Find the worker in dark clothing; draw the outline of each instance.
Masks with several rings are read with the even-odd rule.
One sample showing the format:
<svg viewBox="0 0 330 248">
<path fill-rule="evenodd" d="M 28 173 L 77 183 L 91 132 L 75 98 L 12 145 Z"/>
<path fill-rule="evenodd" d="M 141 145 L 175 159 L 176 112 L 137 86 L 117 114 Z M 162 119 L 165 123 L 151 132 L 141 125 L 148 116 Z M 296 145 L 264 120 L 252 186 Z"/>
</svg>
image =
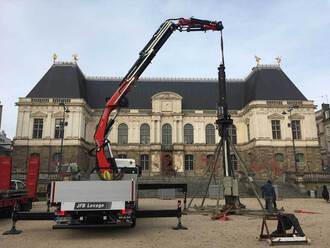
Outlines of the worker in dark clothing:
<svg viewBox="0 0 330 248">
<path fill-rule="evenodd" d="M 274 191 L 273 203 L 273 207 L 275 211 L 277 211 L 277 207 L 276 198 L 276 192 Z"/>
<path fill-rule="evenodd" d="M 271 181 L 269 179 L 266 184 L 261 187 L 262 192 L 262 196 L 265 200 L 265 207 L 268 212 L 273 212 L 273 203 L 276 207 L 276 197 L 275 190 L 273 186 Z M 275 201 L 275 205 L 274 203 Z"/>
<path fill-rule="evenodd" d="M 322 198 L 328 202 L 329 202 L 329 192 L 326 185 L 323 185 L 322 196 Z"/>
</svg>

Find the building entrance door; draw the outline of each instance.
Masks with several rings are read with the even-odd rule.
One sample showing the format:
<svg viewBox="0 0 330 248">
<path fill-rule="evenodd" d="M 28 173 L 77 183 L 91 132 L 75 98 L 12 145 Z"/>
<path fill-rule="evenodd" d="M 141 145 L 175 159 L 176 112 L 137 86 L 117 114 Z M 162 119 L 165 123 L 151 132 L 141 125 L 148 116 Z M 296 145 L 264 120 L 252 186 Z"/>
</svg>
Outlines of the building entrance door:
<svg viewBox="0 0 330 248">
<path fill-rule="evenodd" d="M 175 173 L 173 162 L 173 157 L 171 152 L 162 152 L 161 157 L 161 174 L 164 176 L 174 176 L 176 172 Z"/>
</svg>

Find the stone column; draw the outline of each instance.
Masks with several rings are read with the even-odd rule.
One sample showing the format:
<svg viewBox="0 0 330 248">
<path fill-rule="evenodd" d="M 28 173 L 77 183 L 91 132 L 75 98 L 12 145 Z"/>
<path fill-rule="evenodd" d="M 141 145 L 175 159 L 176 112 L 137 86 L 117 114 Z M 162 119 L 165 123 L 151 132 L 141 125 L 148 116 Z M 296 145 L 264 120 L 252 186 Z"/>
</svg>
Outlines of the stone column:
<svg viewBox="0 0 330 248">
<path fill-rule="evenodd" d="M 23 113 L 22 130 L 22 138 L 32 138 L 32 130 L 30 130 L 30 122 L 32 122 L 32 127 L 33 125 L 33 118 L 30 119 L 30 112 L 24 111 Z"/>
<path fill-rule="evenodd" d="M 151 144 L 156 142 L 155 139 L 155 125 L 156 127 L 155 122 L 154 120 L 151 121 L 150 130 L 150 142 Z"/>
<path fill-rule="evenodd" d="M 17 121 L 16 132 L 16 138 L 20 138 L 22 137 L 22 133 L 23 123 L 24 112 L 23 112 L 19 110 L 18 115 Z"/>
<path fill-rule="evenodd" d="M 206 127 L 207 123 L 205 121 L 201 123 L 200 128 L 200 141 L 199 139 L 198 143 L 205 144 L 206 142 Z"/>
<path fill-rule="evenodd" d="M 182 120 L 178 120 L 177 123 L 178 121 L 177 125 L 178 124 L 177 126 L 178 130 L 178 143 L 183 143 L 183 132 L 182 134 L 183 130 L 183 125 Z"/>
<path fill-rule="evenodd" d="M 161 123 L 159 119 L 157 122 L 157 128 L 156 133 L 157 131 L 156 135 L 157 133 L 157 143 L 161 143 Z"/>
<path fill-rule="evenodd" d="M 194 129 L 194 143 L 205 143 L 205 138 L 203 139 L 204 138 L 202 137 L 206 135 L 203 135 L 203 128 L 204 122 L 195 122 Z"/>
<path fill-rule="evenodd" d="M 78 138 L 79 136 L 79 113 L 77 112 L 73 112 L 72 115 L 72 122 L 71 126 L 72 132 L 72 137 L 74 138 Z"/>
<path fill-rule="evenodd" d="M 78 134 L 77 133 L 78 137 L 79 138 L 83 138 L 83 127 L 82 129 L 83 122 L 82 113 L 80 109 L 78 113 L 77 111 L 77 120 Z"/>
<path fill-rule="evenodd" d="M 86 123 L 86 118 L 84 114 L 85 113 L 81 113 L 81 126 L 80 124 L 81 131 L 80 136 L 82 139 L 86 139 L 86 131 L 85 127 Z"/>
<path fill-rule="evenodd" d="M 45 118 L 44 129 L 44 134 L 43 138 L 45 138 L 50 139 L 52 136 L 52 117 L 50 111 L 48 114 L 47 112 L 47 117 Z"/>
<path fill-rule="evenodd" d="M 73 119 L 74 114 L 73 110 L 70 109 L 70 112 L 68 116 L 66 116 L 65 121 L 69 122 L 68 123 L 68 127 L 67 125 L 64 130 L 65 130 L 64 133 L 64 139 L 70 137 L 74 136 L 73 135 L 74 123 L 73 124 L 74 120 L 74 117 Z"/>
<path fill-rule="evenodd" d="M 178 137 L 177 133 L 178 129 L 177 131 L 177 122 L 174 118 L 173 125 L 173 138 L 172 143 L 178 143 L 178 142 L 177 135 Z"/>
<path fill-rule="evenodd" d="M 160 117 L 161 116 L 153 115 L 151 121 L 152 128 L 151 131 L 152 132 L 151 139 L 151 143 L 160 143 Z"/>
<path fill-rule="evenodd" d="M 128 144 L 133 143 L 134 143 L 134 131 L 135 129 L 134 124 L 135 124 L 129 117 L 128 122 L 129 123 L 126 123 L 128 127 Z"/>
<path fill-rule="evenodd" d="M 131 134 L 129 138 L 131 138 L 130 143 L 140 143 L 140 139 L 139 141 L 140 136 L 139 123 L 136 121 L 132 121 L 131 124 L 132 127 L 130 128 L 131 132 Z"/>
</svg>

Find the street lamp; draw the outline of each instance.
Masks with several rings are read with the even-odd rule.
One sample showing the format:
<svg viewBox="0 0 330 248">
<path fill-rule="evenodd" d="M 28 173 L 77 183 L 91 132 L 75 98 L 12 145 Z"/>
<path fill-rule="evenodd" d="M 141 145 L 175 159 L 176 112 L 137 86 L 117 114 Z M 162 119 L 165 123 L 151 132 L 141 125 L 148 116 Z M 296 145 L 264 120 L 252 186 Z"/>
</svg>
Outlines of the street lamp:
<svg viewBox="0 0 330 248">
<path fill-rule="evenodd" d="M 295 141 L 295 137 L 293 132 L 292 125 L 291 113 L 293 109 L 296 109 L 300 107 L 298 105 L 294 105 L 290 107 L 286 110 L 290 113 L 289 114 L 290 123 L 288 123 L 288 127 L 291 128 L 292 140 L 293 153 L 294 159 L 295 171 L 296 177 L 298 173 L 297 163 L 296 152 Z M 287 113 L 288 112 L 284 111 L 283 110 L 282 115 L 286 115 Z"/>
<path fill-rule="evenodd" d="M 63 107 L 63 117 L 60 126 L 61 138 L 60 155 L 60 161 L 59 165 L 58 172 L 61 172 L 61 169 L 63 161 L 63 149 L 64 133 L 64 127 L 67 126 L 67 122 L 65 122 L 65 114 L 70 112 L 67 106 L 62 102 L 58 104 L 60 105 L 59 106 Z"/>
</svg>

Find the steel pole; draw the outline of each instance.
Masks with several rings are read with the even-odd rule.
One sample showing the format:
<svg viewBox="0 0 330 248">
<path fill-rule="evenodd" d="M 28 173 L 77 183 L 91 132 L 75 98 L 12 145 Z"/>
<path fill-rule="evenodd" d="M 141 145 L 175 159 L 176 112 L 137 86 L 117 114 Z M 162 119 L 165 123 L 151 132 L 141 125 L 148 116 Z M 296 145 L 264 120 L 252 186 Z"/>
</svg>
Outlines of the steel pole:
<svg viewBox="0 0 330 248">
<path fill-rule="evenodd" d="M 289 114 L 290 118 L 290 122 L 292 137 L 293 153 L 294 159 L 295 173 L 297 177 L 298 171 L 297 167 L 296 154 L 295 140 L 294 136 L 292 124 L 291 114 L 292 108 L 289 112 L 290 116 Z"/>
<path fill-rule="evenodd" d="M 59 172 L 61 172 L 61 168 L 63 164 L 63 147 L 64 137 L 64 133 L 65 117 L 65 105 L 61 105 L 63 106 L 63 116 L 61 124 L 61 137 L 60 154 L 61 154 L 60 157 Z"/>
</svg>

